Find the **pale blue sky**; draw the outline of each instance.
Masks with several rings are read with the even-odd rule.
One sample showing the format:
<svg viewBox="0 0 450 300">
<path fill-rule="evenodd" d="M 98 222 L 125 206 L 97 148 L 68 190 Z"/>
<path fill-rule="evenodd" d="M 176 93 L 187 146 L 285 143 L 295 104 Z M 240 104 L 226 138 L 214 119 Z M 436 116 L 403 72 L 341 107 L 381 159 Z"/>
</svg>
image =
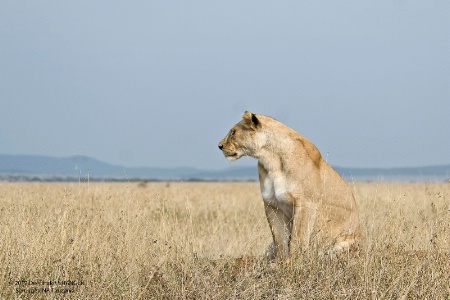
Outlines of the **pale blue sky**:
<svg viewBox="0 0 450 300">
<path fill-rule="evenodd" d="M 38 154 L 59 156 L 86 155 L 115 164 L 166 167 L 188 166 L 215 169 L 229 166 L 216 145 L 245 110 L 273 116 L 300 132 L 314 142 L 331 164 L 349 167 L 387 167 L 450 164 L 450 1 L 100 1 L 5 1 L 0 1 L 0 154 Z M 234 165 L 256 164 L 253 159 L 243 158 Z"/>
</svg>

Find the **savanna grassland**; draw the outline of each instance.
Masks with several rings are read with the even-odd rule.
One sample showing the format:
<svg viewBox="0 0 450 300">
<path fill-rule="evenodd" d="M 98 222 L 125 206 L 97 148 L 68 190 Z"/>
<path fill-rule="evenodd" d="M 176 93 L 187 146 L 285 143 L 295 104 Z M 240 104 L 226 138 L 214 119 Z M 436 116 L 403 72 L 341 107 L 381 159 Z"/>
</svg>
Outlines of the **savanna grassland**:
<svg viewBox="0 0 450 300">
<path fill-rule="evenodd" d="M 266 221 L 258 183 L 116 183 L 14 183 L 2 182 L 0 188 L 0 299 L 450 299 L 450 183 L 351 183 L 360 210 L 360 220 L 365 242 L 361 252 L 332 259 L 311 250 L 286 262 L 269 263 L 262 257 L 272 237 Z"/>
</svg>

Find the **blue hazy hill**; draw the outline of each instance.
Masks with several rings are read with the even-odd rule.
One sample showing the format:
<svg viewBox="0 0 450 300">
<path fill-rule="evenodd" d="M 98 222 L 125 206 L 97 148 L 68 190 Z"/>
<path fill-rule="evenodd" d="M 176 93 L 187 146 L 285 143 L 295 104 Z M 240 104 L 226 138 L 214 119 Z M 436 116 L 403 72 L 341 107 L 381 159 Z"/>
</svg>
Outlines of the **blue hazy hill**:
<svg viewBox="0 0 450 300">
<path fill-rule="evenodd" d="M 0 155 L 0 174 L 4 180 L 77 180 L 88 177 L 92 180 L 254 180 L 258 180 L 256 162 L 254 167 L 244 167 L 234 166 L 221 170 L 204 170 L 186 167 L 180 168 L 126 167 L 107 163 L 85 156 L 58 157 L 30 155 Z M 346 180 L 353 181 L 448 181 L 450 177 L 450 165 L 442 165 L 440 166 L 432 166 L 401 168 L 354 168 L 334 167 Z"/>
</svg>

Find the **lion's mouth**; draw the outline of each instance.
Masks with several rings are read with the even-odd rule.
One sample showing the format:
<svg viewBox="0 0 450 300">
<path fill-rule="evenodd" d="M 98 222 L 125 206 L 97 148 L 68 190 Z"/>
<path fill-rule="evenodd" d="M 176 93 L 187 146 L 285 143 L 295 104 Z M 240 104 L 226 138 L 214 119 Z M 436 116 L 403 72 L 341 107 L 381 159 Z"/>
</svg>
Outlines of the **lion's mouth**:
<svg viewBox="0 0 450 300">
<path fill-rule="evenodd" d="M 237 152 L 233 152 L 225 150 L 222 151 L 225 157 L 233 157 L 238 155 L 238 154 Z"/>
</svg>

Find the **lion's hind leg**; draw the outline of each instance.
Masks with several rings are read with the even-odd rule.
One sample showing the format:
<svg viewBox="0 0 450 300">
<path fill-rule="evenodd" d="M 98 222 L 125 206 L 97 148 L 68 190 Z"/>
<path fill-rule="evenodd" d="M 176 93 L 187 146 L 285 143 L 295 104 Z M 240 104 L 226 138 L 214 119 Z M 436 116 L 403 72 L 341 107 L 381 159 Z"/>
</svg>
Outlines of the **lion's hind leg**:
<svg viewBox="0 0 450 300">
<path fill-rule="evenodd" d="M 344 253 L 352 253 L 359 252 L 361 249 L 361 242 L 359 236 L 360 235 L 354 233 L 354 234 L 342 236 L 339 238 L 337 240 L 330 251 L 328 251 L 328 254 L 332 257 Z"/>
</svg>

